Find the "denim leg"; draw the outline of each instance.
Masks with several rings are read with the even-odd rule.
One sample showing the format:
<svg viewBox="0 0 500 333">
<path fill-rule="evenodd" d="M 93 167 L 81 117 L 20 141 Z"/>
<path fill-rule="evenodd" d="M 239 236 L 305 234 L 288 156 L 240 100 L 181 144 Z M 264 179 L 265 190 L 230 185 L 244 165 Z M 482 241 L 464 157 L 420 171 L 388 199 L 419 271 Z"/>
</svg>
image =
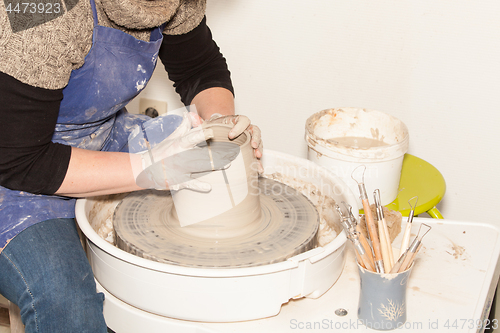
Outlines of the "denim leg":
<svg viewBox="0 0 500 333">
<path fill-rule="evenodd" d="M 86 333 L 106 333 L 107 329 L 102 312 L 104 295 L 96 292 L 96 287 L 92 271 L 80 242 L 74 219 L 54 219 L 38 223 L 29 227 L 16 236 L 5 248 L 0 254 L 0 293 L 20 307 L 22 320 L 25 325 L 26 333 L 66 333 L 71 332 Z"/>
</svg>

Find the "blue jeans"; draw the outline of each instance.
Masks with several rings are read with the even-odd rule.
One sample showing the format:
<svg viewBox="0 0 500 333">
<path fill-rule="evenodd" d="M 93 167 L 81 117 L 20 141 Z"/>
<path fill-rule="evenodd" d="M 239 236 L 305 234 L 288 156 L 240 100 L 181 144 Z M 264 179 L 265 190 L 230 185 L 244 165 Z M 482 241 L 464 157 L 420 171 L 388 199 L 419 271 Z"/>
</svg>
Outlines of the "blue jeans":
<svg viewBox="0 0 500 333">
<path fill-rule="evenodd" d="M 67 333 L 71 332 L 106 333 L 107 329 L 103 315 L 103 306 L 104 294 L 96 292 L 96 287 L 92 271 L 80 242 L 74 219 L 52 219 L 32 225 L 20 233 L 10 242 L 0 254 L 0 293 L 12 302 L 19 306 L 26 333 Z"/>
</svg>

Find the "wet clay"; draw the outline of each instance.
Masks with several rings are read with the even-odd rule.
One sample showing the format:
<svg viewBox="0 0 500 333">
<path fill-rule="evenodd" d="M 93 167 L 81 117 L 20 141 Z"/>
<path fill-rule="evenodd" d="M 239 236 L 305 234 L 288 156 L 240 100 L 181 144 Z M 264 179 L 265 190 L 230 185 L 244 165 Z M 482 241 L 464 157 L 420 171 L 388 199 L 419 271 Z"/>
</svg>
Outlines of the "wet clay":
<svg viewBox="0 0 500 333">
<path fill-rule="evenodd" d="M 320 219 L 319 231 L 317 237 L 319 246 L 324 246 L 333 241 L 342 230 L 338 216 L 338 215 L 334 209 L 335 201 L 329 195 L 324 195 L 318 187 L 306 181 L 293 177 L 286 176 L 277 172 L 265 176 L 278 181 L 294 188 L 309 199 L 317 209 Z"/>
<path fill-rule="evenodd" d="M 206 193 L 189 190 L 182 190 L 172 193 L 174 204 L 168 218 L 186 228 L 185 232 L 201 237 L 213 237 L 220 238 L 237 236 L 252 226 L 252 224 L 260 218 L 261 210 L 259 196 L 257 162 L 250 144 L 250 136 L 247 132 L 230 141 L 240 146 L 240 153 L 227 169 L 205 173 L 197 175 L 197 179 L 208 183 L 212 186 L 212 190 Z M 214 137 L 209 144 L 213 146 L 220 142 L 229 142 L 228 136 L 231 126 L 218 124 L 209 126 L 214 132 Z M 216 155 L 216 150 L 212 150 L 212 154 Z"/>
<path fill-rule="evenodd" d="M 468 255 L 464 247 L 457 244 L 450 239 L 448 238 L 451 244 L 451 250 L 452 252 L 447 251 L 447 253 L 448 253 L 454 257 L 455 259 L 466 260 L 468 257 Z"/>
<path fill-rule="evenodd" d="M 283 261 L 293 256 L 311 249 L 316 246 L 316 236 L 319 224 L 317 212 L 309 200 L 294 189 L 280 183 L 263 178 L 259 182 L 261 206 L 261 217 L 229 237 L 217 225 L 211 225 L 180 227 L 180 225 L 170 218 L 168 213 L 172 208 L 172 200 L 168 192 L 150 191 L 135 192 L 126 197 L 117 207 L 114 218 L 114 229 L 116 233 L 116 245 L 121 249 L 140 257 L 155 261 L 190 267 L 246 267 L 262 265 Z M 223 232 L 223 237 L 216 237 L 219 230 Z"/>
<path fill-rule="evenodd" d="M 335 201 L 328 196 L 323 195 L 314 185 L 296 178 L 285 176 L 279 173 L 275 173 L 265 176 L 271 179 L 275 179 L 296 189 L 310 200 L 316 208 L 319 214 L 320 220 L 320 224 L 317 236 L 317 246 L 324 246 L 334 240 L 341 231 L 341 227 L 336 214 L 332 208 Z M 98 235 L 109 243 L 115 245 L 113 222 L 113 217 L 116 207 L 125 196 L 130 193 L 102 196 L 90 198 L 94 202 L 89 212 L 89 219 L 91 226 Z"/>
<path fill-rule="evenodd" d="M 298 190 L 302 194 L 309 199 L 316 209 L 319 215 L 320 220 L 319 225 L 319 230 L 317 234 L 317 245 L 324 246 L 331 242 L 342 231 L 339 223 L 337 214 L 333 209 L 334 200 L 329 196 L 323 195 L 316 185 L 303 180 L 299 178 L 291 177 L 278 173 L 264 175 L 265 177 L 276 180 Z M 118 203 L 123 199 L 124 195 L 115 195 L 113 196 L 106 196 L 94 198 L 94 203 L 89 213 L 92 226 L 99 236 L 115 246 L 114 231 L 112 221 L 113 214 Z M 196 225 L 191 228 L 193 230 L 192 235 L 207 235 L 199 230 L 194 230 Z M 190 231 L 184 227 L 183 230 Z M 166 190 L 165 194 L 170 194 Z"/>
<path fill-rule="evenodd" d="M 391 210 L 382 205 L 385 219 L 388 228 L 390 239 L 391 244 L 401 231 L 402 215 L 400 212 Z M 368 240 L 368 234 L 367 234 L 365 217 L 364 214 L 361 218 L 360 223 L 361 231 Z M 370 207 L 373 216 L 377 217 L 376 208 L 373 203 Z M 378 231 L 378 222 L 376 218 L 374 220 L 377 229 Z"/>
<path fill-rule="evenodd" d="M 240 153 L 225 170 L 216 170 L 196 176 L 198 180 L 209 183 L 213 189 L 207 193 L 188 190 L 172 191 L 172 196 L 169 192 L 147 191 L 135 192 L 126 197 L 116 208 L 113 223 L 116 245 L 127 252 L 152 260 L 186 266 L 209 267 L 223 267 L 234 266 L 243 267 L 266 264 L 285 260 L 290 257 L 308 250 L 316 246 L 316 236 L 319 225 L 317 211 L 309 200 L 294 189 L 280 183 L 267 179 L 258 179 L 256 160 L 250 142 L 250 134 L 244 133 L 231 142 L 240 146 Z M 214 131 L 214 138 L 207 143 L 210 148 L 210 156 L 216 157 L 219 149 L 217 144 L 229 141 L 228 134 L 231 127 L 226 125 L 209 126 Z"/>
</svg>

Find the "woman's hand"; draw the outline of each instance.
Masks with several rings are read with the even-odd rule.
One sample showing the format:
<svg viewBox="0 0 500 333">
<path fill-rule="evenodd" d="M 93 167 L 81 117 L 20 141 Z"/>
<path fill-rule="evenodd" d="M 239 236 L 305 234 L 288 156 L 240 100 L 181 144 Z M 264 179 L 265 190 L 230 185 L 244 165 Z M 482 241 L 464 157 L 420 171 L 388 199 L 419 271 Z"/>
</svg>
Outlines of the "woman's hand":
<svg viewBox="0 0 500 333">
<path fill-rule="evenodd" d="M 129 152 L 138 153 L 142 161 L 141 166 L 133 162 L 136 184 L 142 188 L 148 188 L 178 190 L 186 188 L 204 192 L 210 191 L 210 184 L 204 183 L 196 179 L 193 175 L 213 170 L 217 170 L 228 166 L 237 155 L 239 151 L 229 149 L 216 160 L 212 159 L 206 141 L 214 137 L 213 130 L 201 126 L 202 119 L 194 112 L 188 112 L 184 109 L 179 109 L 161 117 L 155 118 L 145 123 L 134 131 L 129 139 Z"/>
<path fill-rule="evenodd" d="M 229 139 L 233 139 L 239 136 L 246 130 L 250 133 L 251 137 L 251 145 L 254 150 L 254 154 L 256 158 L 260 160 L 262 156 L 263 150 L 263 144 L 261 138 L 261 133 L 260 129 L 256 125 L 252 125 L 250 119 L 243 115 L 228 115 L 224 116 L 220 114 L 214 113 L 207 122 L 210 123 L 228 124 L 234 126 L 229 133 Z M 260 174 L 264 172 L 262 165 L 259 160 L 259 169 L 258 171 Z"/>
<path fill-rule="evenodd" d="M 253 147 L 255 156 L 259 161 L 258 166 L 258 172 L 261 173 L 264 171 L 259 159 L 262 157 L 263 150 L 263 146 L 261 138 L 261 131 L 257 126 L 253 125 L 248 117 L 241 115 L 235 115 L 234 96 L 230 91 L 224 88 L 214 87 L 202 91 L 193 98 L 191 104 L 196 106 L 197 113 L 208 123 L 219 123 L 232 125 L 233 127 L 229 134 L 230 139 L 235 138 L 247 129 L 251 136 L 251 146 Z"/>
</svg>

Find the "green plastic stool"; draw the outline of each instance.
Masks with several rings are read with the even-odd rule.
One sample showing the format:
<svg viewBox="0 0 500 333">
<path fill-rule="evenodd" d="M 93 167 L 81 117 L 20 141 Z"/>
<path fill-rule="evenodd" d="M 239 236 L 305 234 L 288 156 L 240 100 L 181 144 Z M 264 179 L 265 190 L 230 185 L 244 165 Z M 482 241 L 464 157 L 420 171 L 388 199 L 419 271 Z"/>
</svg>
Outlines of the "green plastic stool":
<svg viewBox="0 0 500 333">
<path fill-rule="evenodd" d="M 387 208 L 401 212 L 403 216 L 408 216 L 410 212 L 411 208 L 408 201 L 417 195 L 418 199 L 417 205 L 413 214 L 416 216 L 422 213 L 427 212 L 432 218 L 443 219 L 443 217 L 436 206 L 444 196 L 446 188 L 445 180 L 439 171 L 429 163 L 419 158 L 409 154 L 405 154 L 403 162 L 399 187 L 399 192 L 397 198 L 391 203 L 386 206 Z M 412 199 L 412 204 L 415 202 Z"/>
</svg>

